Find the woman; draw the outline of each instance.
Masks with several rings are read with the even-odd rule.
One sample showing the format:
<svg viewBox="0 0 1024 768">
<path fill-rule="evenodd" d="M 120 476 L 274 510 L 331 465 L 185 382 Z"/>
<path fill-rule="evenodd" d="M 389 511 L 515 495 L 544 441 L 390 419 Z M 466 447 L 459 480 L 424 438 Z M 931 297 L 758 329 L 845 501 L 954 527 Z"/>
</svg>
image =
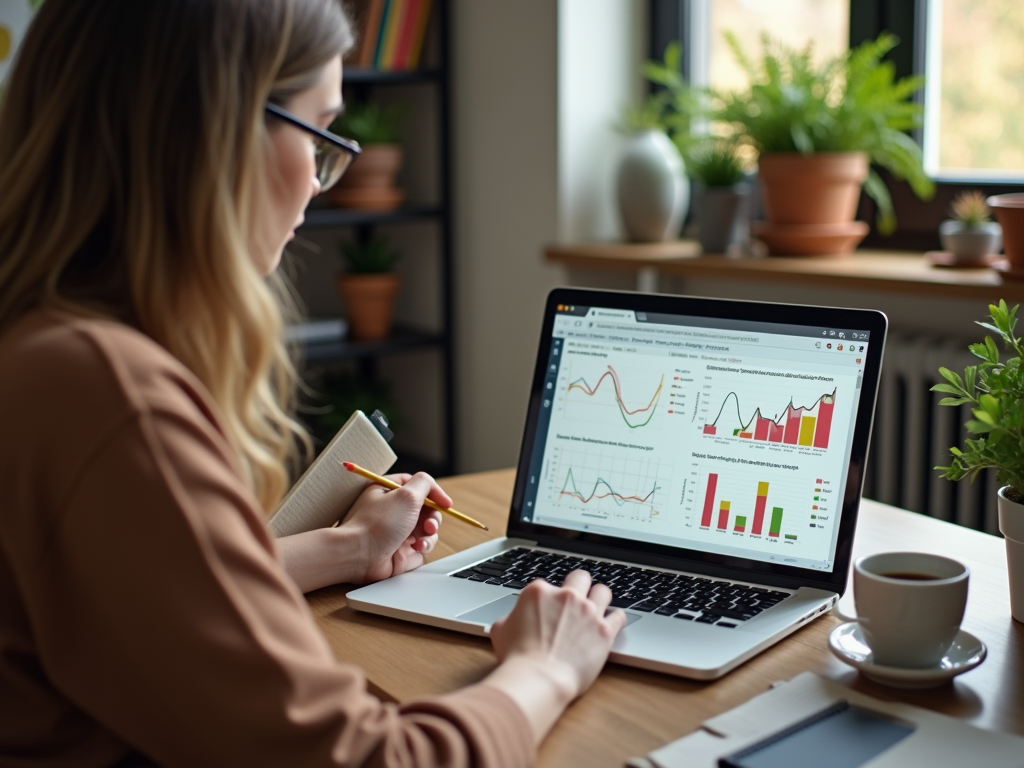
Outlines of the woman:
<svg viewBox="0 0 1024 768">
<path fill-rule="evenodd" d="M 345 166 L 344 143 L 315 136 L 340 110 L 341 55 L 351 44 L 350 28 L 335 0 L 45 0 L 18 56 L 0 117 L 0 513 L 0 765 L 135 766 L 523 765 L 567 704 L 592 684 L 624 619 L 621 611 L 604 615 L 612 595 L 583 572 L 570 573 L 561 590 L 540 581 L 527 587 L 512 615 L 493 630 L 498 667 L 481 683 L 443 697 L 394 707 L 371 697 L 358 670 L 337 663 L 317 631 L 299 591 L 333 582 L 377 580 L 417 566 L 435 543 L 440 519 L 422 507 L 426 496 L 448 506 L 450 498 L 427 475 L 403 476 L 399 491 L 368 490 L 339 529 L 272 542 L 263 522 L 283 493 L 302 431 L 289 415 L 295 376 L 281 345 L 281 313 L 271 288 L 274 269 L 308 201 Z"/>
</svg>

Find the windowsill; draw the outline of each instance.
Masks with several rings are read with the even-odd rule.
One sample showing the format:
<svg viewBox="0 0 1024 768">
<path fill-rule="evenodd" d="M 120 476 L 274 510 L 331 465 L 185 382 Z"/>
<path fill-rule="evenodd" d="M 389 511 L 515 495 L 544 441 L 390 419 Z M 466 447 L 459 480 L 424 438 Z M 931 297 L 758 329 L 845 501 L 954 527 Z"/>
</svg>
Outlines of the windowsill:
<svg viewBox="0 0 1024 768">
<path fill-rule="evenodd" d="M 933 267 L 926 262 L 922 252 L 863 250 L 843 257 L 773 257 L 736 259 L 719 256 L 686 256 L 685 251 L 693 252 L 693 246 L 681 241 L 677 244 L 666 243 L 650 244 L 599 243 L 549 245 L 544 254 L 548 261 L 570 267 L 635 272 L 647 269 L 664 276 L 778 283 L 915 295 L 996 301 L 1001 298 L 1014 302 L 1024 301 L 1024 282 L 1004 281 L 1002 275 L 991 269 L 953 269 Z"/>
</svg>

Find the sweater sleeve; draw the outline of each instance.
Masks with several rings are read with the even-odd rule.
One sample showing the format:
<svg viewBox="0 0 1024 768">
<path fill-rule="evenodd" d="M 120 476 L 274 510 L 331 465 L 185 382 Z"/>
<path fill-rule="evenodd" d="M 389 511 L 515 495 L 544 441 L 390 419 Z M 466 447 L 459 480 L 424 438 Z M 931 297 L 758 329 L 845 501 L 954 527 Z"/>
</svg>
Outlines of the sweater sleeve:
<svg viewBox="0 0 1024 768">
<path fill-rule="evenodd" d="M 221 435 L 189 398 L 173 391 L 130 409 L 92 449 L 48 532 L 48 544 L 20 566 L 26 603 L 42 660 L 52 684 L 102 727 L 165 768 L 222 766 L 522 766 L 533 762 L 532 736 L 524 714 L 503 693 L 478 687 L 402 706 L 384 704 L 369 693 L 360 670 L 335 662 L 299 592 L 282 571 L 254 501 L 238 477 Z"/>
</svg>

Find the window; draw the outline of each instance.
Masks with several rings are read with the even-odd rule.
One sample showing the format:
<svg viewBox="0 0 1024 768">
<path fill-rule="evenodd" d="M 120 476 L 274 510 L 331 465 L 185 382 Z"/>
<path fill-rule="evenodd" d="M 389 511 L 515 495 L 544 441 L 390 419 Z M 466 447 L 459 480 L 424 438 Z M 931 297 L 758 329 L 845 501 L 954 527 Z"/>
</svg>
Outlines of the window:
<svg viewBox="0 0 1024 768">
<path fill-rule="evenodd" d="M 932 0 L 921 7 L 925 14 L 924 69 L 927 80 L 925 96 L 926 122 L 923 132 L 926 169 L 936 179 L 1004 180 L 1024 178 L 1024 60 L 1020 52 L 1020 42 L 1024 37 L 1024 4 L 1017 0 Z"/>
</svg>

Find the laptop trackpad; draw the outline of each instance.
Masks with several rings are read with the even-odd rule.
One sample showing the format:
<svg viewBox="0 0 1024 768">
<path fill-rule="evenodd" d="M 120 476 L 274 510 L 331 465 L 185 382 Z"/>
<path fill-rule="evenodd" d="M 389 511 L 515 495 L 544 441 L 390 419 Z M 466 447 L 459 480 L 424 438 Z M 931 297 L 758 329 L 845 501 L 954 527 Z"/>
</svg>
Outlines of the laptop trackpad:
<svg viewBox="0 0 1024 768">
<path fill-rule="evenodd" d="M 514 607 L 518 598 L 518 594 L 510 594 L 464 613 L 460 614 L 456 617 L 461 620 L 490 626 L 496 621 L 508 615 Z M 639 614 L 626 611 L 627 621 L 627 626 L 643 617 Z"/>
</svg>

